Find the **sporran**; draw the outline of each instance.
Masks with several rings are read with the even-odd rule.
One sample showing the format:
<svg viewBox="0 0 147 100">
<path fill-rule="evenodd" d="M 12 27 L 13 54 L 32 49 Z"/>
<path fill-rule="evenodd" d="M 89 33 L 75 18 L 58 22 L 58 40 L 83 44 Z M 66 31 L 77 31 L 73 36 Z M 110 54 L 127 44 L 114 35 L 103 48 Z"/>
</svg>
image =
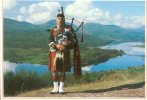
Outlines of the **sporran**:
<svg viewBox="0 0 147 100">
<path fill-rule="evenodd" d="M 57 51 L 56 50 L 56 55 L 54 60 L 55 70 L 61 71 L 64 70 L 64 51 L 59 51 L 61 50 Z"/>
</svg>

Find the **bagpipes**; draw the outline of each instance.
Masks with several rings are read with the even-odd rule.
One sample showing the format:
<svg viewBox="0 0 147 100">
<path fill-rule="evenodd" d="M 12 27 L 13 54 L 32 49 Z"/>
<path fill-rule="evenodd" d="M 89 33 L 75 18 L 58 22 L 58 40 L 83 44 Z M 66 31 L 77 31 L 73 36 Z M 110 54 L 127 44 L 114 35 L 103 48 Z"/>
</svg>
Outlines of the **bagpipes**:
<svg viewBox="0 0 147 100">
<path fill-rule="evenodd" d="M 66 18 L 64 19 L 71 20 L 71 24 L 69 29 L 65 29 L 65 31 L 63 35 L 63 38 L 62 38 L 58 40 L 58 44 L 61 44 L 61 46 L 64 41 L 68 41 L 69 40 L 70 41 L 70 45 L 67 45 L 68 50 L 69 49 L 71 49 L 75 46 L 74 45 L 77 41 L 77 39 L 75 39 L 76 32 L 80 29 L 81 25 L 82 27 L 82 33 L 81 42 L 83 42 L 83 26 L 84 22 L 80 22 L 76 20 L 73 19 L 75 18 L 70 19 Z M 65 68 L 60 66 L 64 66 L 64 53 L 66 52 L 63 52 L 67 50 L 65 49 L 66 50 L 60 51 L 61 50 L 56 51 L 56 56 L 54 62 L 56 71 L 57 70 L 62 70 L 62 68 Z M 74 29 L 72 27 L 74 21 L 80 23 L 80 24 L 74 32 Z M 63 7 L 61 7 L 61 8 L 61 14 L 63 14 L 64 16 Z M 66 46 L 64 47 L 66 48 Z M 65 23 L 64 24 L 65 26 Z"/>
<path fill-rule="evenodd" d="M 73 22 L 74 21 L 80 23 L 80 24 L 74 33 L 76 33 L 81 26 L 82 26 L 82 35 L 83 33 L 83 26 L 84 22 L 80 22 L 76 20 L 73 19 L 75 18 L 70 19 L 66 18 L 68 20 L 72 20 L 71 23 L 70 27 L 72 28 Z M 63 7 L 61 7 L 61 8 L 61 14 L 63 14 L 64 16 Z M 60 11 L 59 9 L 58 11 Z M 82 42 L 83 42 L 83 41 L 82 40 Z"/>
<path fill-rule="evenodd" d="M 80 28 L 82 25 L 82 33 L 81 42 L 83 42 L 83 26 L 84 22 L 80 22 L 76 20 L 73 19 L 75 18 L 69 19 L 70 18 L 66 18 L 64 19 L 71 20 L 71 22 L 70 29 L 65 30 L 64 34 L 65 40 L 65 41 L 71 39 L 72 37 L 71 32 L 72 30 L 72 33 L 76 34 L 76 33 Z M 74 32 L 74 29 L 72 27 L 74 21 L 80 23 L 80 24 Z M 61 7 L 61 8 L 61 14 L 63 14 L 64 16 L 63 7 Z M 60 11 L 59 9 L 58 11 Z M 65 26 L 65 23 L 64 24 Z"/>
</svg>

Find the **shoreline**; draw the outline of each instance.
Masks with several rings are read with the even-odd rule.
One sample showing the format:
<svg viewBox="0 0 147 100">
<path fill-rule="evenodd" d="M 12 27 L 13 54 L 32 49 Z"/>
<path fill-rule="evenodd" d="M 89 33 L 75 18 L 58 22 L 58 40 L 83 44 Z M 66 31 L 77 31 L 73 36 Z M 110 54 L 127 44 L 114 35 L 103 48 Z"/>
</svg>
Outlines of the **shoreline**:
<svg viewBox="0 0 147 100">
<path fill-rule="evenodd" d="M 26 63 L 35 64 L 48 65 L 49 57 L 47 56 L 48 54 L 48 50 L 47 50 L 40 48 L 31 48 L 27 49 L 17 48 L 4 48 L 5 52 L 4 61 L 8 61 L 14 63 Z M 83 63 L 82 62 L 82 67 L 90 65 L 94 65 L 105 62 L 110 59 L 113 58 L 118 57 L 116 56 L 121 56 L 125 54 L 123 51 L 118 50 L 114 50 L 95 48 L 84 47 L 80 48 L 80 51 L 81 59 Z M 70 54 L 71 59 L 71 63 L 73 66 L 73 54 L 72 50 Z"/>
</svg>

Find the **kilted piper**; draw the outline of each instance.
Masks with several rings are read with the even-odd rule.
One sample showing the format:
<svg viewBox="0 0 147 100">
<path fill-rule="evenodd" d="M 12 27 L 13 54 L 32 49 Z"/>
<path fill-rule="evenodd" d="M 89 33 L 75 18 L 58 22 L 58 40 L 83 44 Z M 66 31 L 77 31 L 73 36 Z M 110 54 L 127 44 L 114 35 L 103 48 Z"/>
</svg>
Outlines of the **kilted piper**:
<svg viewBox="0 0 147 100">
<path fill-rule="evenodd" d="M 78 78 L 82 76 L 81 67 L 81 62 L 79 48 L 77 38 L 75 32 L 72 27 L 72 25 L 66 25 L 65 22 L 65 17 L 63 11 L 63 7 L 61 7 L 62 13 L 57 14 L 57 18 L 56 20 L 57 26 L 54 26 L 48 29 L 47 31 L 49 32 L 48 43 L 50 50 L 48 55 L 50 59 L 49 58 L 49 63 L 48 70 L 53 71 L 52 79 L 53 81 L 54 89 L 49 93 L 53 94 L 58 93 L 64 94 L 65 93 L 63 89 L 64 83 L 66 79 L 66 73 L 64 72 L 70 72 L 71 70 L 70 52 L 70 50 L 74 49 L 73 50 L 74 55 L 73 53 L 74 67 L 74 74 L 75 78 Z M 59 71 L 60 73 L 60 78 L 59 75 Z M 59 90 L 58 87 L 58 83 L 59 85 Z"/>
</svg>

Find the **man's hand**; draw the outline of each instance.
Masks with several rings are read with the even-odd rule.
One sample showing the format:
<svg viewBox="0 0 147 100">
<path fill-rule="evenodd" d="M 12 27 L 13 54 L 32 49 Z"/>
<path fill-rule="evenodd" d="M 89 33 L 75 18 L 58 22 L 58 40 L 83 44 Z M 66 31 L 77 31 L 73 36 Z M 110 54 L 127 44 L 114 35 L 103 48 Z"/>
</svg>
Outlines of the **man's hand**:
<svg viewBox="0 0 147 100">
<path fill-rule="evenodd" d="M 65 47 L 63 45 L 57 44 L 56 47 L 57 48 L 60 50 L 64 50 Z"/>
<path fill-rule="evenodd" d="M 62 45 L 63 44 L 64 45 L 68 45 L 69 43 L 69 41 L 63 41 Z"/>
</svg>

